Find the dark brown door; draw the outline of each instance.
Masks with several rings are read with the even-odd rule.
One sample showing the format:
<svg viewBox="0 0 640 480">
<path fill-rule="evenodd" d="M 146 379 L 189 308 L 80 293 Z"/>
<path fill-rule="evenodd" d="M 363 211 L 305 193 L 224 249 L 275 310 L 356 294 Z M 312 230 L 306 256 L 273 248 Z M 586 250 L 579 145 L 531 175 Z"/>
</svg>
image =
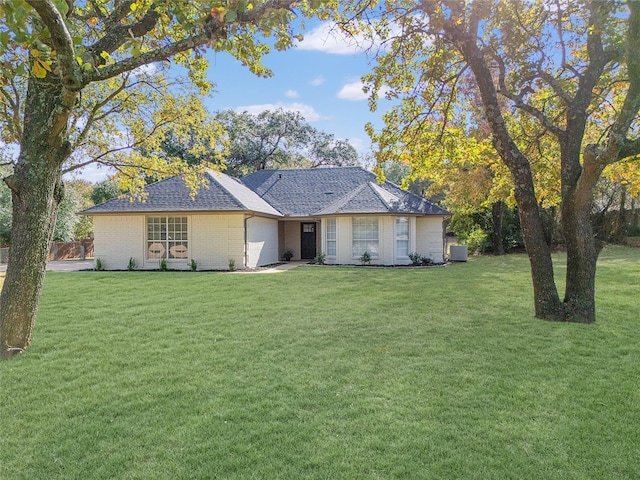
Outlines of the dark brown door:
<svg viewBox="0 0 640 480">
<path fill-rule="evenodd" d="M 301 223 L 301 259 L 311 259 L 315 258 L 316 254 L 316 223 Z"/>
</svg>

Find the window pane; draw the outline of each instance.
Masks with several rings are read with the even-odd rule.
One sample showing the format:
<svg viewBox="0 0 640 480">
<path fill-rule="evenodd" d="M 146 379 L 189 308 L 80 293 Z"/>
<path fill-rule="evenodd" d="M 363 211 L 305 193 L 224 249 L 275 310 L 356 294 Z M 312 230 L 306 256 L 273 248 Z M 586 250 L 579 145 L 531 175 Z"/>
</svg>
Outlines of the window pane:
<svg viewBox="0 0 640 480">
<path fill-rule="evenodd" d="M 326 254 L 329 256 L 336 256 L 336 237 L 337 233 L 336 228 L 336 218 L 327 219 L 326 226 Z"/>
<path fill-rule="evenodd" d="M 398 258 L 403 257 L 408 257 L 409 251 L 409 222 L 407 217 L 398 217 L 395 222 L 396 232 L 396 255 Z"/>
<path fill-rule="evenodd" d="M 360 256 L 366 251 L 374 258 L 378 257 L 378 217 L 354 217 L 352 221 L 353 236 L 352 253 L 354 258 Z"/>
<path fill-rule="evenodd" d="M 187 217 L 147 217 L 147 259 L 160 259 L 164 258 L 175 259 L 184 259 L 188 258 L 188 238 Z"/>
</svg>

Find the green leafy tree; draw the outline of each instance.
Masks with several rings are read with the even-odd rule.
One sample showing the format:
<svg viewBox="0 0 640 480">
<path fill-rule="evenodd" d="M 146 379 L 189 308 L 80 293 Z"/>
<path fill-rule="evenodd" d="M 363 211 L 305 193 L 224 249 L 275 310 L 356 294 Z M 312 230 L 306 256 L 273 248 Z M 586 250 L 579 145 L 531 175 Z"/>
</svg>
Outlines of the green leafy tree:
<svg viewBox="0 0 640 480">
<path fill-rule="evenodd" d="M 240 113 L 230 110 L 219 112 L 216 118 L 224 127 L 228 133 L 229 143 L 229 154 L 226 162 L 227 172 L 238 177 L 262 169 L 281 168 L 311 168 L 321 166 L 346 166 L 359 164 L 356 151 L 347 141 L 335 139 L 333 135 L 316 130 L 308 124 L 300 113 L 281 110 L 265 111 L 255 115 L 244 112 Z"/>
<path fill-rule="evenodd" d="M 289 25 L 295 2 L 282 0 L 212 2 L 201 0 L 184 1 L 166 0 L 93 0 L 85 2 L 66 0 L 14 0 L 0 4 L 0 133 L 5 144 L 19 144 L 19 152 L 12 174 L 4 179 L 11 190 L 13 219 L 9 262 L 0 301 L 0 359 L 23 351 L 30 344 L 44 275 L 46 256 L 54 230 L 58 208 L 63 196 L 62 173 L 91 161 L 108 163 L 118 169 L 127 188 L 139 189 L 145 181 L 140 172 L 157 169 L 169 173 L 183 171 L 187 166 L 178 162 L 175 166 L 156 156 L 117 155 L 127 148 L 143 142 L 159 142 L 163 136 L 153 137 L 154 132 L 188 116 L 183 113 L 197 106 L 193 96 L 165 95 L 170 83 L 146 66 L 171 59 L 188 69 L 190 81 L 202 90 L 206 90 L 204 51 L 207 47 L 234 55 L 258 76 L 271 74 L 259 61 L 271 49 L 260 37 L 271 36 L 270 43 L 282 50 L 292 44 L 293 33 Z M 184 179 L 191 188 L 198 184 L 197 170 Z M 92 152 L 88 160 L 72 155 L 76 151 Z M 298 8 L 305 13 L 311 12 L 309 4 L 302 2 Z"/>
<path fill-rule="evenodd" d="M 80 239 L 91 238 L 93 228 L 91 218 L 86 216 L 78 216 L 77 212 L 89 207 L 93 204 L 90 197 L 93 188 L 92 184 L 84 180 L 78 179 L 65 182 L 65 194 L 63 199 L 59 206 L 54 233 L 54 240 L 59 241 L 68 241 Z"/>
<path fill-rule="evenodd" d="M 65 195 L 59 206 L 53 237 L 57 241 L 70 241 L 76 239 L 90 238 L 93 228 L 91 218 L 78 216 L 77 212 L 92 205 L 91 194 L 93 187 L 91 183 L 83 180 L 72 180 L 65 182 Z M 3 246 L 10 244 L 12 219 L 11 202 L 11 191 L 4 183 L 0 183 L 0 241 Z M 2 167 L 0 171 L 0 175 L 7 176 L 11 173 L 9 167 Z"/>
<path fill-rule="evenodd" d="M 104 202 L 113 198 L 115 198 L 124 193 L 118 185 L 117 180 L 109 179 L 95 184 L 90 194 L 90 198 L 94 206 Z"/>
<path fill-rule="evenodd" d="M 492 144 L 500 160 L 499 165 L 508 170 L 532 272 L 535 316 L 547 320 L 595 322 L 595 269 L 600 247 L 594 236 L 590 215 L 595 187 L 605 168 L 640 154 L 640 139 L 637 135 L 640 100 L 640 2 L 523 0 L 497 1 L 426 0 L 421 2 L 401 1 L 386 2 L 382 8 L 370 2 L 350 1 L 339 19 L 348 32 L 375 37 L 380 48 L 373 72 L 364 79 L 370 90 L 372 108 L 383 86 L 387 96 L 398 96 L 402 104 L 385 115 L 385 128 L 380 132 L 370 130 L 379 147 L 381 159 L 412 151 L 413 146 L 437 145 L 449 128 L 458 129 L 467 120 L 464 105 L 472 100 L 472 93 L 459 82 L 470 72 L 479 93 Z M 557 168 L 559 174 L 561 219 L 567 251 L 565 294 L 562 301 L 555 283 L 552 260 L 539 207 L 540 197 L 536 187 L 535 174 Z M 530 154 L 530 144 L 522 141 L 523 132 L 542 136 L 555 158 Z M 548 166 L 535 165 L 540 159 L 553 161 Z M 433 132 L 429 119 L 442 126 Z M 506 104 L 512 118 L 504 114 Z"/>
</svg>

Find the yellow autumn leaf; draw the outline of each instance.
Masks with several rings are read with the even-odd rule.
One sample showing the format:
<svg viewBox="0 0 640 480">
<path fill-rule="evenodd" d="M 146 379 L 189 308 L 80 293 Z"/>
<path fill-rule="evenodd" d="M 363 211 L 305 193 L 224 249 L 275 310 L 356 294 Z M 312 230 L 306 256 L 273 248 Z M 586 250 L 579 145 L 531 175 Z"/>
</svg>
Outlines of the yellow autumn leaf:
<svg viewBox="0 0 640 480">
<path fill-rule="evenodd" d="M 216 18 L 221 22 L 225 19 L 224 18 L 226 11 L 227 11 L 225 7 L 215 7 L 211 9 L 211 17 Z"/>
<path fill-rule="evenodd" d="M 37 78 L 45 78 L 47 74 L 47 70 L 42 66 L 40 62 L 36 60 L 33 65 L 33 75 Z"/>
<path fill-rule="evenodd" d="M 38 59 L 36 59 L 36 63 L 39 63 L 43 69 L 44 68 L 46 71 L 50 72 L 52 71 L 51 66 L 51 61 L 45 61 Z"/>
</svg>

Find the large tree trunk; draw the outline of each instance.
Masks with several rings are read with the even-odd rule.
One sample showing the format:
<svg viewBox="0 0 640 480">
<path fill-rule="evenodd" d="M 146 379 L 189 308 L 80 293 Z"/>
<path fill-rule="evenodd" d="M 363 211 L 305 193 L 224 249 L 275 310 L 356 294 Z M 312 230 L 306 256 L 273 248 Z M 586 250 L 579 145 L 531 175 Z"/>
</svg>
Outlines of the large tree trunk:
<svg viewBox="0 0 640 480">
<path fill-rule="evenodd" d="M 521 178 L 515 177 L 516 183 L 515 195 L 518 206 L 519 215 L 526 251 L 529 257 L 534 293 L 534 300 L 535 316 L 543 320 L 560 321 L 564 319 L 564 310 L 560 300 L 554 278 L 553 265 L 550 249 L 546 241 L 540 211 L 533 187 L 532 177 L 529 173 L 529 185 L 525 184 L 526 177 L 520 174 Z"/>
<path fill-rule="evenodd" d="M 562 222 L 567 252 L 566 288 L 564 302 L 566 320 L 581 323 L 591 323 L 595 321 L 595 284 L 596 264 L 600 248 L 595 236 L 591 221 L 591 210 L 595 185 L 604 167 L 595 161 L 595 153 L 585 150 L 580 163 L 580 142 L 581 136 L 571 132 L 571 122 L 569 122 L 568 133 L 561 145 L 562 153 Z M 580 124 L 575 129 L 581 129 Z"/>
<path fill-rule="evenodd" d="M 562 220 L 566 243 L 567 253 L 566 287 L 564 300 L 566 320 L 583 323 L 591 323 L 595 321 L 595 279 L 598 250 L 591 223 L 590 210 L 580 206 L 576 206 L 574 202 L 564 200 L 562 208 Z"/>
<path fill-rule="evenodd" d="M 52 237 L 59 203 L 63 195 L 61 175 L 61 166 L 68 153 L 68 143 L 66 139 L 66 121 L 69 115 L 61 103 L 61 88 L 46 79 L 31 78 L 29 82 L 25 112 L 22 146 L 14 174 L 4 180 L 12 191 L 13 212 L 11 240 L 8 265 L 0 300 L 0 359 L 20 353 L 30 345 L 45 271 L 46 260 Z"/>
<path fill-rule="evenodd" d="M 499 201 L 492 204 L 492 222 L 493 244 L 493 254 L 499 256 L 505 254 L 503 236 L 502 232 L 503 228 L 504 206 L 503 202 Z"/>
<path fill-rule="evenodd" d="M 493 144 L 500 156 L 511 172 L 515 187 L 515 194 L 525 246 L 530 261 L 534 295 L 535 316 L 542 319 L 558 321 L 564 319 L 564 309 L 559 297 L 554 278 L 553 266 L 550 249 L 546 242 L 543 225 L 535 192 L 531 167 L 527 159 L 518 148 L 508 132 L 502 115 L 492 74 L 485 61 L 484 53 L 478 46 L 476 36 L 461 33 L 456 26 L 452 26 L 451 31 L 454 38 L 460 34 L 458 46 L 473 72 L 482 100 L 486 117 L 492 133 Z"/>
</svg>

